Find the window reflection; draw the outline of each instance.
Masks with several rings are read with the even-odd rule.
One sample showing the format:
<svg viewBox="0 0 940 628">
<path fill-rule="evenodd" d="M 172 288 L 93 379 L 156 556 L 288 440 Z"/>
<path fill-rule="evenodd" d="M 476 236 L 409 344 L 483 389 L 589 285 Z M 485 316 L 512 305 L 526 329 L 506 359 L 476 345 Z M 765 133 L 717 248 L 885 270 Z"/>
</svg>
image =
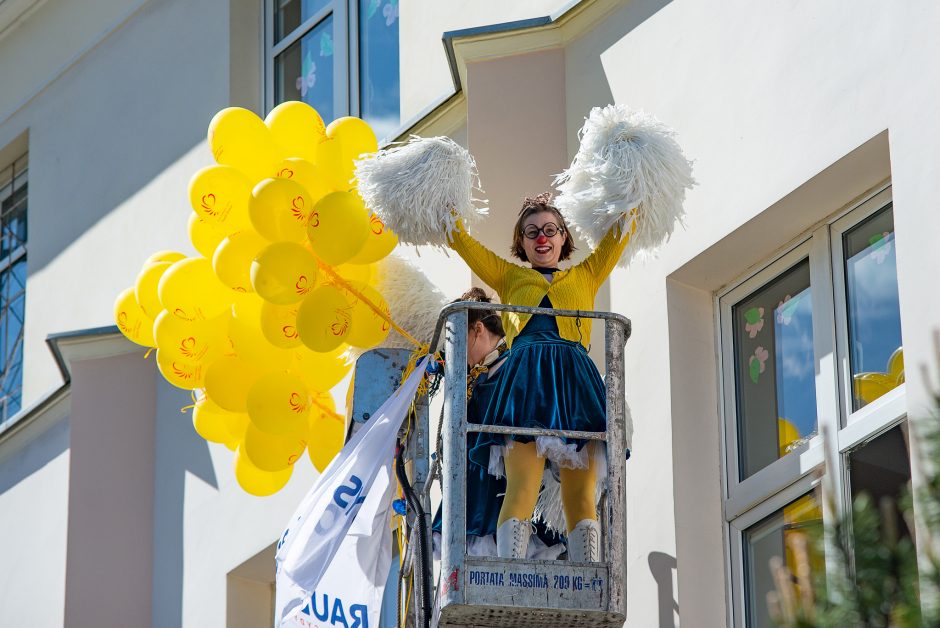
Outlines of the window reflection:
<svg viewBox="0 0 940 628">
<path fill-rule="evenodd" d="M 388 137 L 400 127 L 399 68 L 399 0 L 360 0 L 359 10 L 360 64 L 360 101 L 361 117 L 370 124 L 379 139 Z"/>
<path fill-rule="evenodd" d="M 804 260 L 732 308 L 734 341 L 740 474 L 744 479 L 799 446 L 817 431 L 811 295 L 808 259 Z"/>
<path fill-rule="evenodd" d="M 301 100 L 314 107 L 327 124 L 335 118 L 333 93 L 334 73 L 333 20 L 331 15 L 289 47 L 275 59 L 275 86 L 277 102 L 283 102 L 289 100 Z"/>
<path fill-rule="evenodd" d="M 888 205 L 843 235 L 850 363 L 853 382 L 853 411 L 863 407 L 904 382 L 903 350 L 901 346 L 901 335 L 896 265 L 896 249 L 894 233 L 892 205 Z"/>
<path fill-rule="evenodd" d="M 825 568 L 824 557 L 818 543 L 822 530 L 822 515 L 815 494 L 807 494 L 753 526 L 744 531 L 744 548 L 748 626 L 761 628 L 766 627 L 770 628 L 777 625 L 772 619 L 768 603 L 768 594 L 776 591 L 773 572 L 771 568 L 771 560 L 776 557 L 782 561 L 782 565 L 791 575 L 797 573 L 799 565 L 808 563 L 811 573 L 823 573 Z M 793 593 L 798 596 L 801 586 L 788 577 L 788 581 L 793 582 Z"/>
<path fill-rule="evenodd" d="M 331 4 L 331 0 L 275 0 L 275 44 L 292 32 L 305 21 L 318 12 Z"/>
</svg>

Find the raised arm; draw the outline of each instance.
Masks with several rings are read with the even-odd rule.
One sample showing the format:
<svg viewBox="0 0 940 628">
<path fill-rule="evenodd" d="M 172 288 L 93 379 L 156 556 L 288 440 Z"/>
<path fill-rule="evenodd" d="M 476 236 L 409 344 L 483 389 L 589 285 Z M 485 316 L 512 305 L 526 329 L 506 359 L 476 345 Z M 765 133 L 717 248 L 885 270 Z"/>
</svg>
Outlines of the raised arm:
<svg viewBox="0 0 940 628">
<path fill-rule="evenodd" d="M 467 233 L 462 222 L 458 220 L 456 228 L 450 235 L 450 247 L 461 256 L 475 274 L 499 294 L 503 292 L 505 285 L 505 277 L 512 264 L 491 251 Z"/>
<path fill-rule="evenodd" d="M 598 287 L 608 277 L 620 258 L 629 242 L 632 234 L 636 232 L 636 221 L 635 213 L 622 217 L 614 223 L 592 253 L 579 264 L 587 269 L 594 278 Z M 629 219 L 631 227 L 629 233 L 623 233 L 625 221 Z"/>
</svg>

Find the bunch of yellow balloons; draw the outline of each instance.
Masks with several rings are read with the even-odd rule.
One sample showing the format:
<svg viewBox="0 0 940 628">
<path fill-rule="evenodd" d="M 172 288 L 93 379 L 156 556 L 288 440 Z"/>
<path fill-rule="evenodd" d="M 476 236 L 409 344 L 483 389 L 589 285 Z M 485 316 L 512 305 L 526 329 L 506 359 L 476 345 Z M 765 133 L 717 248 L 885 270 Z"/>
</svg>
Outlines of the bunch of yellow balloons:
<svg viewBox="0 0 940 628">
<path fill-rule="evenodd" d="M 172 385 L 194 391 L 193 422 L 197 433 L 208 441 L 223 443 L 235 452 L 235 477 L 245 492 L 260 496 L 273 494 L 287 483 L 295 463 L 305 452 L 321 472 L 344 444 L 344 424 L 328 391 L 344 378 L 350 367 L 343 356 L 349 346 L 368 349 L 384 341 L 392 324 L 386 303 L 375 287 L 375 264 L 395 248 L 398 238 L 366 209 L 355 187 L 353 160 L 378 149 L 374 131 L 359 118 L 339 118 L 326 127 L 318 113 L 304 102 L 287 102 L 276 107 L 264 120 L 244 108 L 226 108 L 212 118 L 207 138 L 216 163 L 197 172 L 190 181 L 189 239 L 200 255 L 191 258 L 172 250 L 155 253 L 146 260 L 133 286 L 120 293 L 115 304 L 115 319 L 121 331 L 133 342 L 156 349 L 158 370 Z"/>
</svg>

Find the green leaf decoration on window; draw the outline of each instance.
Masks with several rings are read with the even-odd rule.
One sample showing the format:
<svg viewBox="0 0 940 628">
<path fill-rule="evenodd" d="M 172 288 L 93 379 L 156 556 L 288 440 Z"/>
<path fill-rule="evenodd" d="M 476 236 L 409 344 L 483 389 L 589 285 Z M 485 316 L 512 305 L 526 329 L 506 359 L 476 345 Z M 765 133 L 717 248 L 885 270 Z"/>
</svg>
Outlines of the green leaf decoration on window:
<svg viewBox="0 0 940 628">
<path fill-rule="evenodd" d="M 755 307 L 747 310 L 744 314 L 745 322 L 746 322 L 745 329 L 751 339 L 755 338 L 764 326 L 764 307 Z"/>
<path fill-rule="evenodd" d="M 324 57 L 328 57 L 333 55 L 333 41 L 331 37 L 328 33 L 322 33 L 320 41 L 320 56 Z"/>
<path fill-rule="evenodd" d="M 374 16 L 376 12 L 381 5 L 381 0 L 371 0 L 367 12 L 367 18 L 370 19 Z"/>
<path fill-rule="evenodd" d="M 759 383 L 760 375 L 766 370 L 766 362 L 769 356 L 769 351 L 761 346 L 758 346 L 755 350 L 754 354 L 749 358 L 748 367 L 750 379 L 755 384 Z"/>
</svg>

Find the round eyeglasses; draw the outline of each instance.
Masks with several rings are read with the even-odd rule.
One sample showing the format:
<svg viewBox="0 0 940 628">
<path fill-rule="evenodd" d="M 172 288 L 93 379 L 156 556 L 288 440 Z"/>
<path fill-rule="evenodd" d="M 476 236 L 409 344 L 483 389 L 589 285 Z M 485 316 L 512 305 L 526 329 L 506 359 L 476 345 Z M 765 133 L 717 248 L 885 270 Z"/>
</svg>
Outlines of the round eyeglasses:
<svg viewBox="0 0 940 628">
<path fill-rule="evenodd" d="M 534 225 L 529 225 L 524 228 L 523 233 L 526 238 L 534 240 L 538 237 L 540 233 L 544 234 L 547 238 L 551 238 L 557 234 L 563 232 L 562 228 L 551 222 L 546 223 L 540 228 Z"/>
</svg>

